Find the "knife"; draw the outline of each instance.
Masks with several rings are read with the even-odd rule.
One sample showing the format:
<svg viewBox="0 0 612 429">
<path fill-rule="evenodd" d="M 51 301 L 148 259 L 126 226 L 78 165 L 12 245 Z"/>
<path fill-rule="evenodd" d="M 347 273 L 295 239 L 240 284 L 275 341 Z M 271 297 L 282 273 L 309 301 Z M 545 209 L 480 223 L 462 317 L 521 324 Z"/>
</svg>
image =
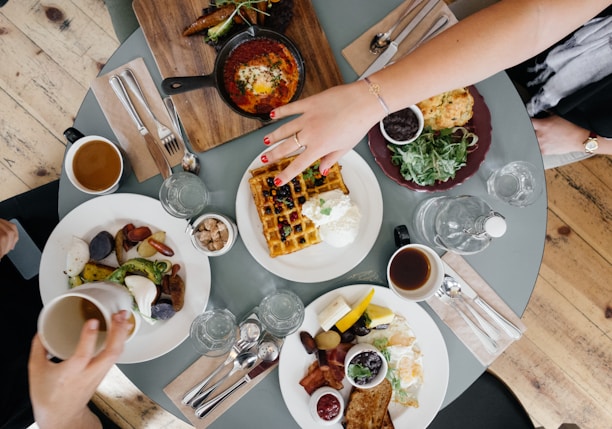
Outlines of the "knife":
<svg viewBox="0 0 612 429">
<path fill-rule="evenodd" d="M 466 297 L 471 299 L 485 311 L 485 313 L 495 320 L 504 331 L 507 334 L 514 339 L 519 339 L 522 335 L 521 331 L 512 323 L 494 309 L 485 301 L 470 287 L 464 283 L 462 285 L 462 291 Z"/>
<path fill-rule="evenodd" d="M 397 52 L 399 45 L 416 27 L 437 4 L 439 0 L 429 0 L 421 10 L 417 14 L 414 18 L 400 33 L 390 44 L 388 48 L 371 64 L 359 78 L 362 79 L 383 68 Z"/>
<path fill-rule="evenodd" d="M 464 281 L 453 271 L 451 274 L 461 283 L 461 290 L 463 295 L 472 300 L 483 309 L 484 312 L 488 315 L 496 322 L 497 322 L 507 335 L 514 339 L 519 339 L 522 335 L 522 331 L 494 309 L 476 293 L 477 292 Z"/>
<path fill-rule="evenodd" d="M 224 391 L 213 398 L 205 402 L 196 409 L 195 413 L 198 418 L 202 418 L 214 410 L 218 405 L 235 391 L 245 384 L 249 383 L 278 362 L 278 359 L 269 362 L 263 361 L 245 375 Z"/>
<path fill-rule="evenodd" d="M 144 139 L 148 150 L 163 178 L 164 179 L 168 178 L 172 173 L 171 167 L 160 148 L 143 123 L 129 97 L 120 77 L 114 74 L 109 80 L 110 85 L 140 132 Z"/>
</svg>

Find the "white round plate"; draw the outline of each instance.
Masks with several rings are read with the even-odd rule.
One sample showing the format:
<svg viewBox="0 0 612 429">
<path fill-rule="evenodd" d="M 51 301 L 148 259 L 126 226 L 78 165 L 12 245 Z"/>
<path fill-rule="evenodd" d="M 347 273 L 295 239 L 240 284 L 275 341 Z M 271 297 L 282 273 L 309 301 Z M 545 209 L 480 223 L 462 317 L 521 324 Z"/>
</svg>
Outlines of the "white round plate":
<svg viewBox="0 0 612 429">
<path fill-rule="evenodd" d="M 299 382 L 306 374 L 308 367 L 315 359 L 312 355 L 307 354 L 299 338 L 299 331 L 307 331 L 313 335 L 321 329 L 316 316 L 337 296 L 341 295 L 351 304 L 363 297 L 372 287 L 376 289 L 371 303 L 388 307 L 397 314 L 403 316 L 414 332 L 423 354 L 424 380 L 418 398 L 419 408 L 405 407 L 393 402 L 388 406 L 391 418 L 396 428 L 426 428 L 438 412 L 445 396 L 449 377 L 449 366 L 447 350 L 442 335 L 434 321 L 425 310 L 415 303 L 400 301 L 390 289 L 379 286 L 361 284 L 342 287 L 327 293 L 316 299 L 306 308 L 304 322 L 299 330 L 285 339 L 279 362 L 279 379 L 282 396 L 292 416 L 303 429 L 315 429 L 320 427 L 309 414 L 308 407 L 309 396 Z M 341 392 L 347 404 L 351 387 L 345 380 L 344 388 Z M 329 428 L 342 429 L 341 423 L 337 423 Z"/>
<path fill-rule="evenodd" d="M 157 259 L 167 259 L 182 266 L 180 273 L 186 284 L 185 304 L 182 310 L 176 313 L 171 319 L 151 325 L 143 320 L 135 337 L 127 342 L 118 363 L 139 363 L 156 358 L 172 350 L 187 338 L 192 320 L 206 308 L 211 286 L 211 276 L 208 258 L 197 251 L 193 246 L 185 230 L 187 225 L 185 220 L 172 217 L 162 207 L 156 199 L 136 194 L 119 193 L 98 197 L 87 201 L 74 209 L 63 218 L 52 232 L 43 250 L 40 267 L 39 284 L 41 297 L 44 304 L 69 289 L 67 276 L 64 271 L 66 266 L 66 257 L 73 235 L 88 242 L 100 231 L 107 230 L 113 235 L 126 224 L 132 223 L 136 226 L 149 226 L 153 231 L 164 230 L 167 234 L 166 242 L 174 251 L 176 255 L 169 257 L 162 256 Z M 118 265 L 113 252 L 108 258 L 109 264 Z"/>
<path fill-rule="evenodd" d="M 342 167 L 342 176 L 349 190 L 351 199 L 358 207 L 361 213 L 360 232 L 354 243 L 342 248 L 335 248 L 323 242 L 293 253 L 272 258 L 270 255 L 248 181 L 251 176 L 250 171 L 263 165 L 259 156 L 249 165 L 241 180 L 236 197 L 236 213 L 238 229 L 246 247 L 256 261 L 267 270 L 280 277 L 293 281 L 307 283 L 326 281 L 342 275 L 349 271 L 362 261 L 369 252 L 378 237 L 383 218 L 383 207 L 382 194 L 377 179 L 368 164 L 354 151 L 350 151 L 338 162 Z"/>
</svg>

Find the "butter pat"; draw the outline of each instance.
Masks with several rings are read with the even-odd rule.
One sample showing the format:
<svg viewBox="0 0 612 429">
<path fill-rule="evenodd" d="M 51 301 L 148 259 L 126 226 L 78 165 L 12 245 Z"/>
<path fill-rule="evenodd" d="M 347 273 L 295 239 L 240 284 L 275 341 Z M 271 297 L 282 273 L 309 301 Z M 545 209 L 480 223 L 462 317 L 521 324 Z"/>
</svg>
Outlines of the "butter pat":
<svg viewBox="0 0 612 429">
<path fill-rule="evenodd" d="M 365 314 L 367 319 L 366 323 L 366 327 L 370 328 L 374 328 L 380 325 L 390 324 L 394 320 L 395 314 L 388 308 L 384 307 L 374 304 L 369 304 L 365 311 Z"/>
<path fill-rule="evenodd" d="M 318 316 L 318 320 L 321 327 L 326 331 L 335 325 L 335 323 L 348 313 L 352 309 L 347 303 L 342 296 L 337 296 L 329 305 L 324 308 Z"/>
</svg>

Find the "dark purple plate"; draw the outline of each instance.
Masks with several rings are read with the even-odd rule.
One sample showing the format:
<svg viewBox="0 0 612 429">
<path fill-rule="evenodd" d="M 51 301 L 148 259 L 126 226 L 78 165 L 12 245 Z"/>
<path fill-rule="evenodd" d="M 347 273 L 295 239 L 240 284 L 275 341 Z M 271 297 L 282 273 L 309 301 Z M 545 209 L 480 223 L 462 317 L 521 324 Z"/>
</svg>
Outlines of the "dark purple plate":
<svg viewBox="0 0 612 429">
<path fill-rule="evenodd" d="M 387 176 L 400 185 L 412 190 L 422 192 L 433 192 L 447 190 L 463 182 L 474 174 L 483 162 L 491 143 L 491 117 L 490 112 L 483 98 L 473 85 L 469 89 L 474 99 L 473 116 L 466 126 L 478 136 L 477 149 L 468 154 L 466 165 L 457 171 L 454 179 L 428 186 L 422 186 L 407 180 L 400 173 L 399 166 L 394 165 L 391 161 L 391 152 L 387 147 L 388 141 L 383 137 L 378 122 L 368 133 L 368 144 L 376 162 Z"/>
</svg>

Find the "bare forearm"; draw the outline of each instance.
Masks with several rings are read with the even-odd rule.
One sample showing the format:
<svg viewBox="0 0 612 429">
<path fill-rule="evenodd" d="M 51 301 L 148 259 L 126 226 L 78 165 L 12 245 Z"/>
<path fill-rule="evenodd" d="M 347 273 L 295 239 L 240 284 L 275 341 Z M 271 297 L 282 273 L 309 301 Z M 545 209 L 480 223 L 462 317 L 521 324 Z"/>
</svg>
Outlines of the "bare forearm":
<svg viewBox="0 0 612 429">
<path fill-rule="evenodd" d="M 461 21 L 395 64 L 373 75 L 370 79 L 380 84 L 382 93 L 391 110 L 395 111 L 439 93 L 478 82 L 498 72 L 523 61 L 542 51 L 573 31 L 612 3 L 608 0 L 592 0 L 578 2 L 574 0 L 503 0 Z"/>
<path fill-rule="evenodd" d="M 52 410 L 45 418 L 37 418 L 37 423 L 40 429 L 62 429 L 66 428 L 83 429 L 102 429 L 102 425 L 98 417 L 87 407 L 71 417 L 59 415 Z"/>
</svg>

